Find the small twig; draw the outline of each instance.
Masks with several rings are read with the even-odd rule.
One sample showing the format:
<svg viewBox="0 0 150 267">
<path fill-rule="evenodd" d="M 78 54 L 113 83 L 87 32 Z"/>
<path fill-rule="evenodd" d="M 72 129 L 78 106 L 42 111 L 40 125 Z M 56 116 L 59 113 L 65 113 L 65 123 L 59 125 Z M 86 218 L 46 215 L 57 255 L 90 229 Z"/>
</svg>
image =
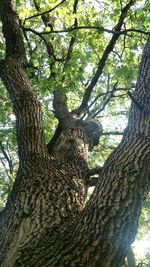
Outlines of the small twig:
<svg viewBox="0 0 150 267">
<path fill-rule="evenodd" d="M 9 157 L 3 145 L 2 146 L 2 142 L 0 142 L 0 148 L 4 156 L 4 157 L 8 163 L 9 167 L 10 174 L 14 173 L 13 172 L 13 166 L 11 158 Z"/>
<path fill-rule="evenodd" d="M 109 91 L 103 93 L 99 93 L 94 99 L 88 107 L 89 108 L 91 108 L 93 105 L 98 99 L 99 98 L 106 95 L 110 94 L 111 92 L 122 91 L 127 91 L 130 89 L 126 88 L 119 87 L 114 89 L 113 89 Z"/>
<path fill-rule="evenodd" d="M 117 135 L 123 135 L 123 132 L 113 131 L 109 131 L 111 132 L 102 132 L 101 136 L 102 135 L 104 136 Z"/>
<path fill-rule="evenodd" d="M 116 54 L 119 59 L 121 62 L 122 57 L 121 59 L 121 54 L 120 56 L 118 52 L 113 50 L 112 52 L 113 54 L 114 52 L 115 56 Z"/>
<path fill-rule="evenodd" d="M 4 169 L 5 175 L 7 175 L 7 176 L 10 182 L 11 180 L 11 174 L 10 176 L 11 172 L 9 175 L 10 170 L 9 172 L 5 164 L 3 159 L 1 159 L 1 163 Z"/>
<path fill-rule="evenodd" d="M 126 47 L 126 37 L 127 37 L 126 33 L 123 37 L 123 46 L 121 54 L 121 59 L 122 57 Z M 124 22 L 124 27 L 126 30 L 126 24 Z"/>
<path fill-rule="evenodd" d="M 49 57 L 53 56 L 52 57 L 56 60 L 55 61 L 61 62 L 66 61 L 62 58 L 57 58 L 54 54 L 53 48 L 51 44 L 52 43 L 48 43 L 42 34 L 42 33 L 35 31 L 37 30 L 23 28 L 24 31 L 30 31 L 41 38 L 44 42 L 46 46 Z"/>
<path fill-rule="evenodd" d="M 28 20 L 39 16 L 45 15 L 51 12 L 61 5 L 61 4 L 65 2 L 67 0 L 63 0 L 55 6 L 53 8 L 43 12 L 37 13 L 29 17 L 25 18 L 24 23 Z"/>
<path fill-rule="evenodd" d="M 106 106 L 114 95 L 114 93 L 118 83 L 118 81 L 114 84 L 113 89 L 110 94 L 110 95 L 103 104 L 101 108 L 91 116 L 94 118 L 98 115 L 98 114 L 104 110 Z"/>
</svg>

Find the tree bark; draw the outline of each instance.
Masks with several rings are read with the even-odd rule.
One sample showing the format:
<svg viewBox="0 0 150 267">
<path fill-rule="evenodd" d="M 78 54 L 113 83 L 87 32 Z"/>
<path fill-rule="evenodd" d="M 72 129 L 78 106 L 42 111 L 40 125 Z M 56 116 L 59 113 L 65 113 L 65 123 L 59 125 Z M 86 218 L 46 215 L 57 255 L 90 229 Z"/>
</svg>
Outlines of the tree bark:
<svg viewBox="0 0 150 267">
<path fill-rule="evenodd" d="M 142 202 L 149 188 L 150 168 L 150 109 L 150 37 L 144 50 L 136 88 L 130 112 L 129 121 L 121 143 L 108 159 L 101 170 L 97 185 L 89 201 L 85 204 L 89 180 L 89 171 L 87 163 L 87 155 L 89 147 L 89 138 L 84 129 L 84 125 L 73 124 L 60 133 L 51 155 L 48 153 L 43 136 L 42 109 L 41 105 L 33 92 L 24 68 L 26 59 L 22 36 L 20 30 L 18 17 L 12 8 L 10 0 L 1 0 L 0 7 L 0 13 L 3 25 L 3 32 L 6 39 L 6 58 L 0 62 L 0 75 L 11 97 L 16 117 L 16 125 L 18 145 L 18 151 L 20 163 L 18 173 L 11 193 L 9 197 L 5 208 L 0 215 L 1 230 L 0 235 L 0 263 L 2 267 L 42 267 L 118 267 L 122 265 L 130 245 L 134 240 L 137 229 Z M 62 103 L 70 120 L 70 115 L 66 109 L 65 99 Z M 13 27 L 13 41 L 10 39 Z M 18 48 L 18 54 L 16 50 L 16 44 Z M 59 118 L 59 110 L 57 110 Z"/>
</svg>

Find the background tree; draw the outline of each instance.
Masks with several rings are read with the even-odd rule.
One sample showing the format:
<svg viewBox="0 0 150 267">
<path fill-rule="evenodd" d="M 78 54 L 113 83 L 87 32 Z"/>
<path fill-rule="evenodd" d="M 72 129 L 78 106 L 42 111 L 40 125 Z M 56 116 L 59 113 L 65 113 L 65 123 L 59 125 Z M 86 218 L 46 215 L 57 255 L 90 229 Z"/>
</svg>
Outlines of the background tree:
<svg viewBox="0 0 150 267">
<path fill-rule="evenodd" d="M 133 1 L 109 1 L 102 3 L 98 1 L 62 1 L 57 3 L 52 1 L 22 1 L 0 0 L 0 15 L 2 23 L 0 75 L 11 101 L 16 119 L 16 140 L 12 129 L 14 121 L 8 98 L 2 85 L 1 103 L 2 107 L 2 118 L 1 123 L 5 122 L 1 134 L 3 140 L 0 144 L 2 163 L 2 190 L 9 195 L 5 208 L 0 212 L 0 245 L 1 249 L 0 260 L 2 267 L 19 266 L 121 266 L 135 237 L 142 203 L 149 189 L 149 175 L 150 171 L 149 160 L 150 146 L 149 133 L 150 75 L 149 71 L 150 61 L 150 37 L 145 46 L 136 85 L 135 77 L 139 60 L 140 49 L 149 33 L 147 27 L 149 22 L 147 15 L 149 8 L 149 2 Z M 104 163 L 103 167 L 89 169 L 87 162 L 89 153 L 98 143 L 101 136 L 99 148 L 99 162 L 106 159 L 108 153 L 113 147 L 107 144 L 107 137 L 111 134 L 122 135 L 122 132 L 107 126 L 105 121 L 108 114 L 122 116 L 127 115 L 128 107 L 127 98 L 132 100 L 128 123 L 121 142 Z M 17 168 L 12 159 L 14 154 L 10 152 L 16 141 L 18 148 L 19 166 L 12 189 L 11 185 Z M 90 185 L 96 185 L 93 194 L 87 202 L 87 195 Z M 93 151 L 89 164 L 92 166 L 95 159 Z M 99 173 L 99 178 L 90 178 Z M 107 132 L 103 132 L 103 128 L 107 128 Z M 6 171 L 9 182 L 6 181 Z M 6 113 L 8 117 L 6 122 Z"/>
</svg>

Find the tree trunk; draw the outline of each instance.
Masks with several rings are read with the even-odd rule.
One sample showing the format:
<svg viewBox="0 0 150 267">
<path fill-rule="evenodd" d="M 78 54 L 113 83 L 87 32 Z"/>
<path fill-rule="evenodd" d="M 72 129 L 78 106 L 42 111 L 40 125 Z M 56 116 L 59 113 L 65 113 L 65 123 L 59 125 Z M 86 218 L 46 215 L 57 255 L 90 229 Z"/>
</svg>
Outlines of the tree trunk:
<svg viewBox="0 0 150 267">
<path fill-rule="evenodd" d="M 18 148 L 20 164 L 15 182 L 5 208 L 0 215 L 1 230 L 0 235 L 0 261 L 1 267 L 39 267 L 113 267 L 118 267 L 122 265 L 130 245 L 134 240 L 137 229 L 142 202 L 148 190 L 150 174 L 150 166 L 149 162 L 150 154 L 150 113 L 149 109 L 150 103 L 150 38 L 149 38 L 143 54 L 139 75 L 131 109 L 128 124 L 121 143 L 104 164 L 96 187 L 89 201 L 85 204 L 89 180 L 89 171 L 87 163 L 87 153 L 92 141 L 84 128 L 84 124 L 70 124 L 71 114 L 69 118 L 69 127 L 62 130 L 50 156 L 44 142 L 41 105 L 32 91 L 30 83 L 24 69 L 25 63 L 25 55 L 22 38 L 19 28 L 19 22 L 16 14 L 12 9 L 10 0 L 1 0 L 0 7 L 0 12 L 3 25 L 3 32 L 6 39 L 6 58 L 0 62 L 0 75 L 9 93 L 12 100 L 16 117 Z M 14 28 L 13 42 L 10 38 L 11 23 Z M 16 43 L 19 47 L 16 53 Z M 8 7 L 10 12 L 5 12 Z M 64 100 L 61 105 L 66 105 Z"/>
</svg>

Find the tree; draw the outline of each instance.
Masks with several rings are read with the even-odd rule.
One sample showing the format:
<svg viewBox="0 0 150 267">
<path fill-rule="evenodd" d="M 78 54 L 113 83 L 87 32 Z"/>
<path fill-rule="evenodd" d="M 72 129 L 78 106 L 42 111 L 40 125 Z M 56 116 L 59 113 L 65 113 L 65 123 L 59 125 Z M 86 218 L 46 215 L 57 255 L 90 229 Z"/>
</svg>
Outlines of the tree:
<svg viewBox="0 0 150 267">
<path fill-rule="evenodd" d="M 113 17 L 114 28 L 110 30 L 99 24 L 96 18 L 94 24 L 89 26 L 88 16 L 85 20 L 86 24 L 82 24 L 82 15 L 84 4 L 80 10 L 80 17 L 77 10 L 79 4 L 77 0 L 69 2 L 63 0 L 49 9 L 49 1 L 40 2 L 35 0 L 28 6 L 32 13 L 22 21 L 17 14 L 15 2 L 10 0 L 0 0 L 0 15 L 2 23 L 2 30 L 6 45 L 5 56 L 0 62 L 0 75 L 3 82 L 11 99 L 16 120 L 16 133 L 18 146 L 19 166 L 14 184 L 9 196 L 5 207 L 0 214 L 1 231 L 0 236 L 0 261 L 2 267 L 33 266 L 59 266 L 110 267 L 121 266 L 131 244 L 134 240 L 137 230 L 139 217 L 143 200 L 148 192 L 150 169 L 149 161 L 150 155 L 150 113 L 149 109 L 150 101 L 150 37 L 145 46 L 141 62 L 136 86 L 134 92 L 128 91 L 128 95 L 132 101 L 128 122 L 121 142 L 108 158 L 103 167 L 90 170 L 87 163 L 88 153 L 97 145 L 102 134 L 102 127 L 96 117 L 106 106 L 118 89 L 118 80 L 112 82 L 113 89 L 104 93 L 95 89 L 102 75 L 106 78 L 104 68 L 110 59 L 110 54 L 118 44 L 120 50 L 119 40 L 125 35 L 128 44 L 131 40 L 129 33 L 148 35 L 145 23 L 141 22 L 143 29 L 139 29 L 125 26 L 134 25 L 133 17 L 135 1 L 131 0 L 125 3 L 113 3 L 114 12 L 118 11 L 118 21 Z M 54 116 L 58 121 L 58 125 L 52 138 L 47 145 L 45 141 L 42 111 L 43 107 L 35 92 L 39 82 L 39 78 L 44 81 L 45 94 L 53 95 Z M 100 43 L 100 57 L 89 80 L 85 77 L 86 86 L 81 86 L 83 81 L 83 72 L 88 62 L 95 61 L 97 52 L 91 56 L 89 51 L 93 45 L 93 40 L 85 49 L 85 56 L 79 41 L 85 36 L 80 32 L 84 30 L 97 30 L 94 36 Z M 90 177 L 95 173 L 99 173 L 94 192 L 86 204 L 87 192 L 91 181 Z M 71 109 L 71 98 L 76 89 L 78 98 L 81 99 L 80 105 Z M 22 7 L 22 1 L 17 1 L 18 14 L 26 11 Z M 100 108 L 97 101 L 103 93 L 106 97 Z M 38 49 L 44 49 L 45 55 L 43 60 L 37 51 L 37 58 L 35 54 Z M 105 38 L 105 33 L 111 34 L 111 39 Z M 144 8 L 146 13 L 149 4 L 145 3 Z M 68 16 L 66 21 L 61 20 L 62 16 Z M 34 29 L 34 24 L 39 27 L 40 31 Z M 90 42 L 92 31 L 87 38 Z M 33 14 L 33 5 L 37 12 Z M 92 17 L 96 16 L 95 13 L 90 13 Z M 55 15 L 49 16 L 55 10 Z M 56 15 L 61 17 L 58 21 Z M 45 88 L 52 86 L 50 90 Z M 70 101 L 69 109 L 67 101 Z M 68 35 L 64 36 L 65 31 Z M 108 44 L 104 47 L 107 40 Z"/>
</svg>

